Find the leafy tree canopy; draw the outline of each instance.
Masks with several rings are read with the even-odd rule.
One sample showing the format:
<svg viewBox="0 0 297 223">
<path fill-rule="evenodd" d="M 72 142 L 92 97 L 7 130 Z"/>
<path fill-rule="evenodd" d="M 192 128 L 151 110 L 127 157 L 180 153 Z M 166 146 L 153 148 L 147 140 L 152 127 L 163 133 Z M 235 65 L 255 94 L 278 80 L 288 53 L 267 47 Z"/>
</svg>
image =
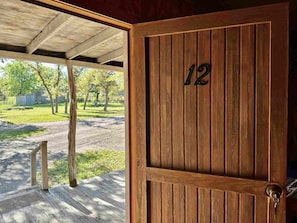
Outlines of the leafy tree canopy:
<svg viewBox="0 0 297 223">
<path fill-rule="evenodd" d="M 11 60 L 3 67 L 2 68 L 1 76 L 0 77 L 0 87 L 2 91 L 5 95 L 12 96 L 20 95 L 25 94 L 30 94 L 35 90 L 40 88 L 40 84 L 38 82 L 34 73 L 28 63 L 23 61 L 17 60 Z"/>
</svg>

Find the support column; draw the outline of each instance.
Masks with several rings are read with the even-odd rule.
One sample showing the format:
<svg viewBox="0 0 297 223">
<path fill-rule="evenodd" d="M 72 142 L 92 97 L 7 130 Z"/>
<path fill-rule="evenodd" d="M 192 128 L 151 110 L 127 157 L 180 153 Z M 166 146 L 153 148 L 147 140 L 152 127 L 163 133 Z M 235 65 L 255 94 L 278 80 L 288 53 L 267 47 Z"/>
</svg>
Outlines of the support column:
<svg viewBox="0 0 297 223">
<path fill-rule="evenodd" d="M 70 94 L 70 114 L 69 123 L 68 144 L 68 162 L 69 182 L 70 186 L 73 187 L 77 186 L 76 172 L 75 155 L 76 151 L 75 147 L 76 125 L 76 94 L 75 79 L 73 73 L 73 68 L 71 63 L 68 59 L 66 62 L 68 74 L 68 78 Z"/>
</svg>

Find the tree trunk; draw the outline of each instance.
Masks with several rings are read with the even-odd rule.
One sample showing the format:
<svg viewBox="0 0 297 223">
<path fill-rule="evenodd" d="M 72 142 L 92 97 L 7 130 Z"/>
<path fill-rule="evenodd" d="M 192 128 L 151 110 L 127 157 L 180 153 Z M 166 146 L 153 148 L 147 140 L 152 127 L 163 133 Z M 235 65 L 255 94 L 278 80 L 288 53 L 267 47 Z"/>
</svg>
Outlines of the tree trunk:
<svg viewBox="0 0 297 223">
<path fill-rule="evenodd" d="M 64 113 L 67 114 L 68 113 L 68 109 L 69 97 L 69 92 L 67 92 L 66 97 L 65 104 L 65 108 Z"/>
<path fill-rule="evenodd" d="M 96 106 L 97 106 L 99 99 L 99 93 L 96 93 Z"/>
<path fill-rule="evenodd" d="M 87 101 L 88 101 L 89 91 L 86 95 L 84 102 L 83 110 L 85 110 Z"/>
<path fill-rule="evenodd" d="M 51 94 L 49 95 L 50 99 L 51 106 L 52 114 L 55 114 L 54 108 L 54 104 L 53 99 Z"/>
<path fill-rule="evenodd" d="M 55 101 L 56 105 L 56 113 L 58 113 L 58 107 L 59 101 L 58 103 L 59 91 L 59 87 L 60 79 L 62 75 L 61 69 L 61 65 L 58 65 L 57 68 L 58 77 L 56 82 L 54 86 L 55 86 L 56 90 L 56 97 Z"/>
<path fill-rule="evenodd" d="M 58 95 L 56 95 L 55 104 L 55 112 L 58 113 Z"/>
<path fill-rule="evenodd" d="M 108 95 L 109 93 L 108 85 L 105 89 L 105 100 L 104 109 L 105 113 L 107 110 L 109 99 Z"/>
</svg>

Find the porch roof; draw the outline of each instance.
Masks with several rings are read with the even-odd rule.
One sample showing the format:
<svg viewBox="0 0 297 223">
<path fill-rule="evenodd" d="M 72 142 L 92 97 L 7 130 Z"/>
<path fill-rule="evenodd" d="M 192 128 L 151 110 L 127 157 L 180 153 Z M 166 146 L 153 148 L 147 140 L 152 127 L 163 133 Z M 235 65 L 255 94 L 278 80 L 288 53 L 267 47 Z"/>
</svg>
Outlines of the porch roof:
<svg viewBox="0 0 297 223">
<path fill-rule="evenodd" d="M 4 1 L 0 6 L 0 57 L 9 58 L 13 58 L 36 61 L 60 64 L 64 64 L 66 60 L 71 60 L 73 65 L 116 70 L 122 70 L 123 62 L 123 32 L 119 29 L 71 15 L 18 0 L 11 0 L 9 1 Z"/>
</svg>

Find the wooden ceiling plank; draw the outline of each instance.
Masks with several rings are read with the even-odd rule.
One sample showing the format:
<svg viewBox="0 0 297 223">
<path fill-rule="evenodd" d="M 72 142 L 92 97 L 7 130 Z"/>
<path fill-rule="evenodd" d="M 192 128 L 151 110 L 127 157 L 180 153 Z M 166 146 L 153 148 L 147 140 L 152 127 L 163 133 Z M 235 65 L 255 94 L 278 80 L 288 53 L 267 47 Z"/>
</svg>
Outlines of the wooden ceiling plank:
<svg viewBox="0 0 297 223">
<path fill-rule="evenodd" d="M 109 53 L 103 55 L 97 58 L 97 62 L 101 64 L 107 63 L 107 62 L 115 60 L 121 57 L 122 55 L 123 57 L 123 48 L 121 48 L 123 47 L 119 48 Z"/>
<path fill-rule="evenodd" d="M 70 19 L 72 17 L 69 15 L 60 13 L 50 22 L 45 26 L 42 30 L 30 43 L 26 48 L 27 52 L 27 53 L 31 54 L 48 39 L 61 29 L 64 25 L 65 26 Z"/>
<path fill-rule="evenodd" d="M 0 51 L 0 58 L 5 58 L 18 59 L 23 60 L 40 62 L 56 64 L 66 65 L 66 59 L 59 58 L 53 57 L 45 56 L 16 52 L 1 50 Z M 102 64 L 88 62 L 75 60 L 71 60 L 70 63 L 74 66 L 78 66 L 90 68 L 107 70 L 123 72 L 123 68 L 121 67 L 106 65 L 100 65 Z"/>
<path fill-rule="evenodd" d="M 96 45 L 104 43 L 121 34 L 122 34 L 123 31 L 116 29 L 112 28 L 108 28 L 106 29 L 82 43 L 73 48 L 67 52 L 66 53 L 66 58 L 71 59 L 75 58 L 77 56 L 82 54 L 90 49 Z"/>
</svg>

